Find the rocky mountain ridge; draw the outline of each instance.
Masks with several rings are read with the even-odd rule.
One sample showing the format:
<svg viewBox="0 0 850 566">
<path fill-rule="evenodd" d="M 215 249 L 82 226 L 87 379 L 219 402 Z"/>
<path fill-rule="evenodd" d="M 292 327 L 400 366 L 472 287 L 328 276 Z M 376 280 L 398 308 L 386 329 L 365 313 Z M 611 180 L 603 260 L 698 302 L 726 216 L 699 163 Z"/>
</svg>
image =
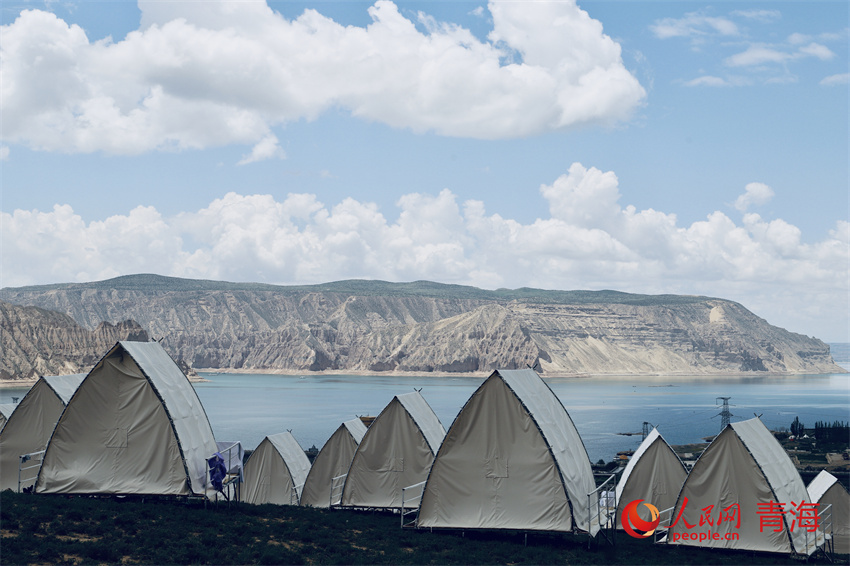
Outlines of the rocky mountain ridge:
<svg viewBox="0 0 850 566">
<path fill-rule="evenodd" d="M 145 330 L 134 321 L 126 320 L 115 323 L 99 322 L 92 331 L 80 326 L 69 315 L 32 306 L 19 306 L 0 301 L 0 345 L 2 352 L 0 359 L 0 379 L 27 378 L 43 375 L 57 375 L 87 372 L 115 342 L 121 340 L 136 340 L 147 341 L 149 337 Z"/>
<path fill-rule="evenodd" d="M 195 368 L 307 371 L 485 372 L 497 368 L 534 367 L 546 375 L 617 374 L 729 374 L 745 372 L 801 373 L 843 372 L 833 361 L 826 343 L 772 326 L 737 303 L 717 298 L 673 295 L 637 295 L 612 291 L 551 291 L 528 289 L 486 291 L 472 287 L 422 282 L 396 284 L 378 281 L 344 281 L 312 286 L 282 286 L 191 280 L 139 274 L 91 283 L 1 289 L 0 299 L 66 313 L 81 325 L 93 328 L 102 321 L 135 320 L 177 359 L 184 359 Z"/>
</svg>

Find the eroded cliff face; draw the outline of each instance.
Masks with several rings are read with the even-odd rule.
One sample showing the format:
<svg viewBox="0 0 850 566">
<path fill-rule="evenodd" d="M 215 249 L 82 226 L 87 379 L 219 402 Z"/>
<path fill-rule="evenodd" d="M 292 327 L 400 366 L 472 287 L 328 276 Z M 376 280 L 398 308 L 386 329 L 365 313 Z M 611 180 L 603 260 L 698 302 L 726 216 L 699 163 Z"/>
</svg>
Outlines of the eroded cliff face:
<svg viewBox="0 0 850 566">
<path fill-rule="evenodd" d="M 134 321 L 126 320 L 117 323 L 101 322 L 92 330 L 81 327 L 68 315 L 32 306 L 25 307 L 14 305 L 0 301 L 0 344 L 2 351 L 0 358 L 0 378 L 7 379 L 29 378 L 39 375 L 56 375 L 86 372 L 119 340 L 149 340 L 146 331 Z"/>
<path fill-rule="evenodd" d="M 735 302 L 703 297 L 642 296 L 608 292 L 557 292 L 526 290 L 495 292 L 427 283 L 411 292 L 404 284 L 358 282 L 353 291 L 338 290 L 344 285 L 291 288 L 202 282 L 145 276 L 147 280 L 124 278 L 111 289 L 110 282 L 0 290 L 2 299 L 65 312 L 81 324 L 93 328 L 101 321 L 136 320 L 177 359 L 184 359 L 195 368 L 269 369 L 296 371 L 333 371 L 484 372 L 498 368 L 534 367 L 545 375 L 678 373 L 683 374 L 714 374 L 752 372 L 842 372 L 829 355 L 828 346 L 820 341 L 772 326 Z"/>
</svg>

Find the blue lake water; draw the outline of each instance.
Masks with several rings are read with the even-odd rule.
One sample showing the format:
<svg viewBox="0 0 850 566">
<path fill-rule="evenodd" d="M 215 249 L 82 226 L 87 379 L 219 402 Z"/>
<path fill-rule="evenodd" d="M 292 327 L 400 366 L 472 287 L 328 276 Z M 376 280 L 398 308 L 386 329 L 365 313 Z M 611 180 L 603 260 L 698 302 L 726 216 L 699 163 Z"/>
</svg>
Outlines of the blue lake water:
<svg viewBox="0 0 850 566">
<path fill-rule="evenodd" d="M 611 460 L 619 450 L 636 449 L 642 436 L 622 436 L 623 432 L 640 433 L 644 420 L 653 423 L 671 445 L 697 442 L 720 431 L 721 420 L 717 397 L 730 397 L 732 421 L 745 420 L 758 414 L 769 428 L 789 427 L 795 416 L 811 427 L 817 421 L 850 420 L 850 375 L 809 375 L 788 377 L 656 378 L 551 378 L 546 381 L 566 407 L 584 441 L 591 460 Z M 196 384 L 196 389 L 204 405 L 217 438 L 224 440 L 241 440 L 246 448 L 254 448 L 266 435 L 290 430 L 305 449 L 313 445 L 320 448 L 342 422 L 360 415 L 377 415 L 394 396 L 422 388 L 422 393 L 447 430 L 461 408 L 483 379 L 466 377 L 306 376 L 213 374 L 205 376 L 210 382 Z"/>
<path fill-rule="evenodd" d="M 744 420 L 759 414 L 769 428 L 789 427 L 796 415 L 808 427 L 818 421 L 850 420 L 850 374 L 752 377 L 636 377 L 550 378 L 545 380 L 561 400 L 575 423 L 592 461 L 612 459 L 619 450 L 636 449 L 642 437 L 617 434 L 625 432 L 640 433 L 644 421 L 652 422 L 671 445 L 693 443 L 720 432 L 721 418 L 717 397 L 730 397 L 732 421 Z M 254 449 L 266 435 L 290 430 L 305 449 L 313 445 L 320 448 L 341 422 L 362 415 L 377 415 L 394 396 L 419 388 L 447 430 L 467 399 L 482 382 L 484 378 L 422 376 L 418 377 L 321 375 L 295 376 L 244 374 L 201 374 L 210 381 L 194 384 L 218 440 L 240 440 L 247 449 Z M 0 389 L 0 403 L 12 402 L 12 396 L 23 397 L 27 389 Z"/>
</svg>

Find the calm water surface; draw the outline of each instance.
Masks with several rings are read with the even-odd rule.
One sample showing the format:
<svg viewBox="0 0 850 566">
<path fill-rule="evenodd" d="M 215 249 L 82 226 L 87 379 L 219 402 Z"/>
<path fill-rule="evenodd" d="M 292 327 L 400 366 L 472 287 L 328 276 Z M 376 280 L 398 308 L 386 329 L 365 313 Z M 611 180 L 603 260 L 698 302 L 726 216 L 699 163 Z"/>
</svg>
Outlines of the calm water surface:
<svg viewBox="0 0 850 566">
<path fill-rule="evenodd" d="M 809 426 L 820 420 L 850 420 L 850 375 L 809 375 L 792 377 L 700 378 L 551 378 L 546 381 L 563 403 L 575 423 L 592 461 L 612 459 L 619 450 L 634 449 L 640 444 L 641 436 L 624 436 L 618 433 L 640 432 L 644 421 L 653 423 L 671 445 L 701 442 L 702 438 L 719 433 L 721 421 L 717 397 L 729 396 L 733 422 L 759 415 L 769 428 L 789 427 L 795 416 Z M 461 408 L 484 379 L 466 377 L 300 376 L 222 374 L 203 374 L 210 382 L 196 384 L 196 389 L 204 405 L 217 438 L 223 440 L 241 440 L 247 448 L 254 448 L 266 435 L 290 430 L 305 449 L 313 445 L 320 448 L 342 422 L 360 415 L 377 415 L 395 395 L 419 389 L 447 430 Z"/>
<path fill-rule="evenodd" d="M 671 445 L 701 442 L 704 437 L 719 433 L 721 421 L 717 397 L 729 396 L 733 422 L 759 415 L 769 428 L 789 427 L 796 415 L 808 427 L 818 421 L 850 420 L 850 374 L 778 377 L 638 377 L 550 378 L 545 380 L 561 400 L 575 423 L 592 461 L 612 459 L 618 451 L 637 448 L 641 437 L 620 435 L 625 432 L 640 433 L 644 421 L 653 423 Z M 360 415 L 377 415 L 394 396 L 422 388 L 422 393 L 447 430 L 467 399 L 482 382 L 483 378 L 456 377 L 338 376 L 295 376 L 231 374 L 201 374 L 210 381 L 194 384 L 218 440 L 240 440 L 246 448 L 253 449 L 268 435 L 290 430 L 305 449 L 313 445 L 320 448 L 342 422 Z M 22 398 L 27 389 L 1 389 L 0 403 L 10 403 L 13 396 Z"/>
</svg>

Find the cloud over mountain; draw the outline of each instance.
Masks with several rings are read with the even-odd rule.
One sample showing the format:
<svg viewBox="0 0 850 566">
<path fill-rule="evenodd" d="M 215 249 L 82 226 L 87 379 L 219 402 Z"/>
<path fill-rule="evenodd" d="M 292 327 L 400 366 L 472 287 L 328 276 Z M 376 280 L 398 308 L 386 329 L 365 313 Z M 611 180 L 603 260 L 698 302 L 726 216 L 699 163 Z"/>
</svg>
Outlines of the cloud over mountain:
<svg viewBox="0 0 850 566">
<path fill-rule="evenodd" d="M 705 294 L 738 300 L 772 322 L 803 332 L 812 317 L 835 320 L 836 336 L 847 318 L 848 270 L 850 263 L 850 223 L 840 220 L 825 240 L 804 244 L 800 229 L 780 219 L 768 220 L 747 211 L 738 222 L 719 210 L 688 226 L 678 226 L 676 215 L 622 204 L 617 175 L 574 163 L 567 172 L 539 190 L 549 206 L 548 214 L 528 224 L 487 212 L 484 201 L 460 202 L 448 188 L 435 195 L 412 193 L 398 199 L 398 215 L 394 220 L 374 204 L 349 198 L 329 206 L 311 194 L 290 194 L 280 203 L 270 195 L 230 193 L 201 209 L 166 218 L 153 207 L 136 207 L 127 214 L 87 223 L 68 205 L 56 205 L 52 211 L 20 210 L 0 214 L 3 286 L 14 286 L 62 281 L 90 281 L 125 274 L 150 272 L 183 277 L 278 283 L 313 283 L 352 278 L 406 281 L 424 279 L 490 288 L 530 286 L 565 289 L 618 289 L 632 292 Z M 740 209 L 766 203 L 773 191 L 764 184 L 751 183 L 739 199 Z"/>
</svg>

